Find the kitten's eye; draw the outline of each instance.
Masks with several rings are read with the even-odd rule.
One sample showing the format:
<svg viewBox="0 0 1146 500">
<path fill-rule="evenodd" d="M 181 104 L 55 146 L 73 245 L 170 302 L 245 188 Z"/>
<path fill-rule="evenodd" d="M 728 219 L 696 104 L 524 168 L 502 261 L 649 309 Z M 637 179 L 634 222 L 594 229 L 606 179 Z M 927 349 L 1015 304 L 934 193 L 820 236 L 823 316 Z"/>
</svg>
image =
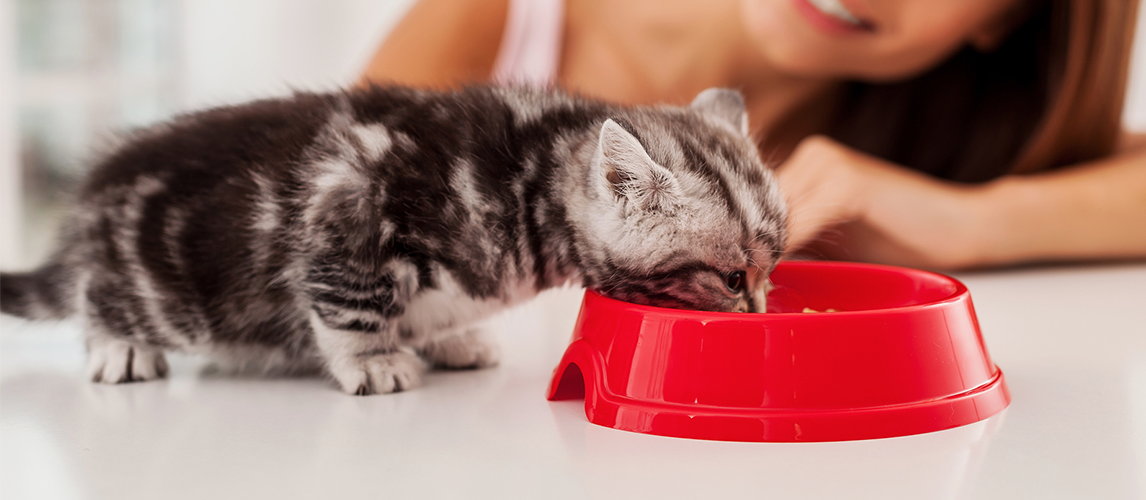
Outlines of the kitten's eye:
<svg viewBox="0 0 1146 500">
<path fill-rule="evenodd" d="M 729 290 L 736 292 L 741 292 L 745 283 L 745 271 L 736 271 L 725 275 L 725 283 Z"/>
</svg>

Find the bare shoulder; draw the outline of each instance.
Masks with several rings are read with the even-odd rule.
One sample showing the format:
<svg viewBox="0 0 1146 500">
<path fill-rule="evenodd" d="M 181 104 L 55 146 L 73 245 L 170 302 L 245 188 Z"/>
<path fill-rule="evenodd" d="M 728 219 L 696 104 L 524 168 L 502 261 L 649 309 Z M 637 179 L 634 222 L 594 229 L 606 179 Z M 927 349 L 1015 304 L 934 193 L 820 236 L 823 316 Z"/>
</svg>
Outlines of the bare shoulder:
<svg viewBox="0 0 1146 500">
<path fill-rule="evenodd" d="M 359 83 L 378 82 L 390 82 L 419 87 L 451 87 L 467 83 L 487 80 L 492 70 L 504 29 L 509 0 L 419 0 L 383 42 L 363 73 Z"/>
</svg>

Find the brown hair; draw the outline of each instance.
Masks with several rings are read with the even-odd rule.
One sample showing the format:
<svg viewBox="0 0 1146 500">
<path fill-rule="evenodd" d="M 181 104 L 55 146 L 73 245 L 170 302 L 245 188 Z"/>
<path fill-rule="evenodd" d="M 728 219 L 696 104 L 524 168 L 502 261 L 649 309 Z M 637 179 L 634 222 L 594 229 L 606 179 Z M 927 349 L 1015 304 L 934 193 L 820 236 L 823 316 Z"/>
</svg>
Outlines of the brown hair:
<svg viewBox="0 0 1146 500">
<path fill-rule="evenodd" d="M 1121 120 L 1138 0 L 1043 0 L 1029 5 L 1028 15 L 996 49 L 986 53 L 967 47 L 933 69 L 906 81 L 884 84 L 854 82 L 846 85 L 826 134 L 852 147 L 938 177 L 965 182 L 983 182 L 1008 173 L 1027 173 L 1100 158 L 1113 152 L 1121 127 Z"/>
</svg>

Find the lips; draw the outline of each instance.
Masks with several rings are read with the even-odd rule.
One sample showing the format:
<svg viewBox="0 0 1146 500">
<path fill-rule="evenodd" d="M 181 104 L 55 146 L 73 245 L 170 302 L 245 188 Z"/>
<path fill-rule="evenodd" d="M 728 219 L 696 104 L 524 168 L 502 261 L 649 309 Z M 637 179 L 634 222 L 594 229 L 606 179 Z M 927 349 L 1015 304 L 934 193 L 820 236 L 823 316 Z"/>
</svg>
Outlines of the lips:
<svg viewBox="0 0 1146 500">
<path fill-rule="evenodd" d="M 807 17 L 812 24 L 825 31 L 835 34 L 873 32 L 875 27 L 872 23 L 861 18 L 848 9 L 840 0 L 793 0 L 798 10 Z"/>
</svg>

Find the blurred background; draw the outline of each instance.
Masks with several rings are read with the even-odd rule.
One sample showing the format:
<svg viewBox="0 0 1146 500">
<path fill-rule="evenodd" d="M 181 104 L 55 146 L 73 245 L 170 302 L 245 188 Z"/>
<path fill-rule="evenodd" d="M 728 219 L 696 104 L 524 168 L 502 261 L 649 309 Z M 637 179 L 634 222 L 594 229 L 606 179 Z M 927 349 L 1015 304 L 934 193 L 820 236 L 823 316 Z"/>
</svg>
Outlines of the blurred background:
<svg viewBox="0 0 1146 500">
<path fill-rule="evenodd" d="M 414 0 L 0 0 L 0 269 L 30 268 L 47 256 L 71 189 L 100 144 L 122 131 L 159 121 L 179 112 L 301 90 L 331 89 L 353 81 L 390 28 L 399 20 Z M 1141 9 L 1125 121 L 1129 128 L 1146 131 L 1146 35 L 1146 9 Z"/>
<path fill-rule="evenodd" d="M 30 267 L 40 262 L 52 248 L 56 230 L 72 188 L 99 147 L 120 132 L 162 120 L 183 111 L 303 90 L 330 89 L 353 82 L 392 25 L 398 21 L 414 0 L 0 0 L 0 263 L 2 269 Z"/>
</svg>

